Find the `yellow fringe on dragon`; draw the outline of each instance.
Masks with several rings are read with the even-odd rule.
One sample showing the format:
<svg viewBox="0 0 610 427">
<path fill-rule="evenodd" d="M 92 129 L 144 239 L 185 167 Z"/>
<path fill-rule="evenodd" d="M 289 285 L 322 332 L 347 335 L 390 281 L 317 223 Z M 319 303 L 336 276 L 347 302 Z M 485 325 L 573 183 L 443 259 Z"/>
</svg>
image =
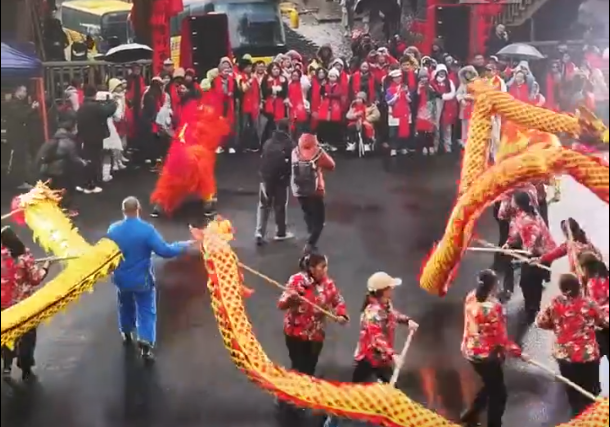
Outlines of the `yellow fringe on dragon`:
<svg viewBox="0 0 610 427">
<path fill-rule="evenodd" d="M 19 198 L 18 205 L 12 208 L 19 210 L 18 214 L 32 231 L 36 242 L 47 251 L 58 257 L 78 257 L 67 261 L 64 270 L 30 297 L 2 312 L 1 321 L 1 343 L 10 347 L 24 333 L 65 309 L 69 303 L 76 300 L 86 291 L 92 291 L 94 284 L 115 269 L 121 259 L 121 254 L 116 244 L 108 239 L 102 239 L 94 247 L 88 244 L 59 207 L 60 195 L 52 191 L 42 183 L 38 183 L 34 189 Z"/>
<path fill-rule="evenodd" d="M 441 427 L 458 425 L 416 403 L 399 390 L 389 385 L 373 383 L 368 385 L 325 381 L 290 371 L 271 361 L 264 351 L 257 339 L 247 315 L 241 290 L 242 282 L 237 258 L 230 245 L 233 235 L 230 223 L 225 220 L 211 222 L 205 231 L 195 233 L 202 241 L 202 251 L 208 272 L 208 286 L 215 315 L 225 345 L 235 365 L 259 387 L 280 398 L 298 406 L 319 410 L 342 417 L 363 421 L 387 427 Z M 594 405 L 577 419 L 558 427 L 606 427 L 608 423 L 608 399 Z"/>
</svg>

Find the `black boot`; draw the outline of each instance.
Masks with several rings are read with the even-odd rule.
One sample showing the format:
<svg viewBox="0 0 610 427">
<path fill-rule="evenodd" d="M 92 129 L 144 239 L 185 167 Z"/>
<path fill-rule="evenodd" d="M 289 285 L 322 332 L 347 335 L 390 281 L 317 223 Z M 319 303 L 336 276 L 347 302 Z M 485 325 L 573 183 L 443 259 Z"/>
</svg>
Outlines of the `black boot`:
<svg viewBox="0 0 610 427">
<path fill-rule="evenodd" d="M 214 218 L 217 214 L 217 212 L 216 207 L 217 203 L 215 199 L 204 202 L 204 213 L 205 217 L 210 218 Z"/>
<path fill-rule="evenodd" d="M 156 204 L 153 208 L 152 212 L 150 213 L 150 217 L 155 218 L 156 218 L 160 217 L 162 213 L 162 209 L 157 205 Z"/>
<path fill-rule="evenodd" d="M 154 355 L 152 351 L 152 347 L 150 344 L 146 343 L 140 343 L 141 356 L 144 361 L 148 363 L 150 363 L 154 362 Z"/>
<path fill-rule="evenodd" d="M 479 421 L 479 413 L 472 408 L 465 410 L 460 417 L 460 423 L 465 427 L 478 427 L 482 425 Z"/>
<path fill-rule="evenodd" d="M 126 346 L 131 346 L 133 343 L 133 337 L 132 333 L 122 333 L 123 344 Z"/>
</svg>

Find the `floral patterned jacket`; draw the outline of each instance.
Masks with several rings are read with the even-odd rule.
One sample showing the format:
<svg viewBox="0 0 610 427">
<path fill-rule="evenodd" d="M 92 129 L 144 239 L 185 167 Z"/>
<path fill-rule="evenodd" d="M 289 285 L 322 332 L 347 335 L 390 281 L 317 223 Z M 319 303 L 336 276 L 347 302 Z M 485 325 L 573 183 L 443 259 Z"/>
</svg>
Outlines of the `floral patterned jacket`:
<svg viewBox="0 0 610 427">
<path fill-rule="evenodd" d="M 609 281 L 608 277 L 604 278 L 595 277 L 588 280 L 585 290 L 586 290 L 586 296 L 590 298 L 598 304 L 602 311 L 606 319 L 608 319 L 609 313 Z"/>
<path fill-rule="evenodd" d="M 568 248 L 568 242 L 564 242 L 553 250 L 542 255 L 540 260 L 541 262 L 550 264 L 556 260 L 567 255 L 569 262 L 571 272 L 576 273 L 576 263 L 579 259 L 572 259 L 574 258 Z M 581 254 L 587 252 L 591 252 L 597 255 L 601 260 L 602 258 L 601 252 L 590 242 L 585 243 L 574 241 L 573 244 L 576 258 Z"/>
<path fill-rule="evenodd" d="M 506 351 L 515 356 L 519 356 L 521 352 L 519 346 L 510 340 L 507 334 L 505 314 L 502 306 L 499 301 L 493 300 L 482 302 L 477 301 L 474 290 L 467 296 L 465 301 L 464 322 L 464 331 L 461 350 L 465 358 L 472 361 L 483 360 L 493 356 L 498 352 L 502 353 Z"/>
<path fill-rule="evenodd" d="M 539 195 L 535 185 L 531 183 L 527 183 L 516 189 L 508 192 L 501 196 L 500 201 L 500 205 L 498 213 L 498 218 L 502 220 L 509 221 L 515 216 L 518 210 L 514 202 L 513 197 L 514 193 L 519 191 L 526 192 L 530 197 L 532 205 L 537 209 L 539 208 Z"/>
<path fill-rule="evenodd" d="M 535 256 L 553 251 L 557 246 L 547 226 L 539 215 L 533 216 L 519 210 L 511 220 L 509 236 L 507 240 L 507 245 L 512 246 L 517 246 L 520 244 L 523 249 Z"/>
<path fill-rule="evenodd" d="M 557 339 L 554 350 L 555 359 L 578 363 L 583 363 L 597 361 L 600 357 L 600 351 L 595 335 L 596 327 L 608 328 L 608 313 L 604 314 L 596 302 L 589 298 L 580 296 L 575 298 L 571 298 L 564 295 L 559 295 L 553 299 L 549 305 L 538 314 L 536 321 L 538 327 L 553 331 Z"/>
<path fill-rule="evenodd" d="M 46 275 L 46 271 L 37 265 L 33 256 L 28 249 L 23 255 L 16 258 L 12 257 L 9 250 L 3 246 L 1 248 L 1 308 L 5 309 L 25 299 L 34 293 Z"/>
<path fill-rule="evenodd" d="M 355 353 L 355 361 L 365 360 L 375 367 L 391 366 L 393 362 L 394 350 L 394 337 L 397 324 L 408 324 L 410 320 L 409 317 L 394 310 L 391 303 L 383 303 L 376 299 L 371 299 L 361 315 L 360 324 L 360 332 L 358 344 Z"/>
<path fill-rule="evenodd" d="M 338 316 L 347 316 L 346 306 L 342 296 L 332 280 L 328 278 L 319 283 L 314 281 L 307 273 L 299 273 L 290 277 L 285 289 L 278 302 L 278 308 L 285 311 L 284 320 L 284 331 L 286 335 L 309 341 L 323 341 L 325 337 L 326 316 L 301 299 L 303 298 L 324 309 L 334 313 Z"/>
</svg>

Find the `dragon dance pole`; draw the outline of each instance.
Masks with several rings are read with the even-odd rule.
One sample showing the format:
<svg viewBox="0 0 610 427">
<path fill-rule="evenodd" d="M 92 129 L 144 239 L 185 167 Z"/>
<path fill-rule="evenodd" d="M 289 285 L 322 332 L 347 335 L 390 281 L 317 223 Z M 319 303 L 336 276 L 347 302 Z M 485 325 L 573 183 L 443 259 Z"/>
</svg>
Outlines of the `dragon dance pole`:
<svg viewBox="0 0 610 427">
<path fill-rule="evenodd" d="M 403 348 L 400 354 L 400 358 L 394 370 L 390 381 L 390 385 L 395 386 L 398 380 L 401 370 L 405 363 L 405 358 L 410 346 L 414 336 L 415 331 L 411 330 L 407 338 Z"/>
</svg>

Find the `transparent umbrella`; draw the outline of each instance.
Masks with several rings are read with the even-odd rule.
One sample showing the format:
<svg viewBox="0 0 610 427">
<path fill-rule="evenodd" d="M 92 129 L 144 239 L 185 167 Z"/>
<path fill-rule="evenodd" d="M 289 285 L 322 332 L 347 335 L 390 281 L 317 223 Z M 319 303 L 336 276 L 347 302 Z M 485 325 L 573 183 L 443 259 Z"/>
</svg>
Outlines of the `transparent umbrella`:
<svg viewBox="0 0 610 427">
<path fill-rule="evenodd" d="M 534 60 L 543 59 L 544 56 L 539 50 L 532 46 L 524 43 L 515 43 L 506 46 L 496 53 L 499 56 L 501 56 L 525 60 Z"/>
</svg>

